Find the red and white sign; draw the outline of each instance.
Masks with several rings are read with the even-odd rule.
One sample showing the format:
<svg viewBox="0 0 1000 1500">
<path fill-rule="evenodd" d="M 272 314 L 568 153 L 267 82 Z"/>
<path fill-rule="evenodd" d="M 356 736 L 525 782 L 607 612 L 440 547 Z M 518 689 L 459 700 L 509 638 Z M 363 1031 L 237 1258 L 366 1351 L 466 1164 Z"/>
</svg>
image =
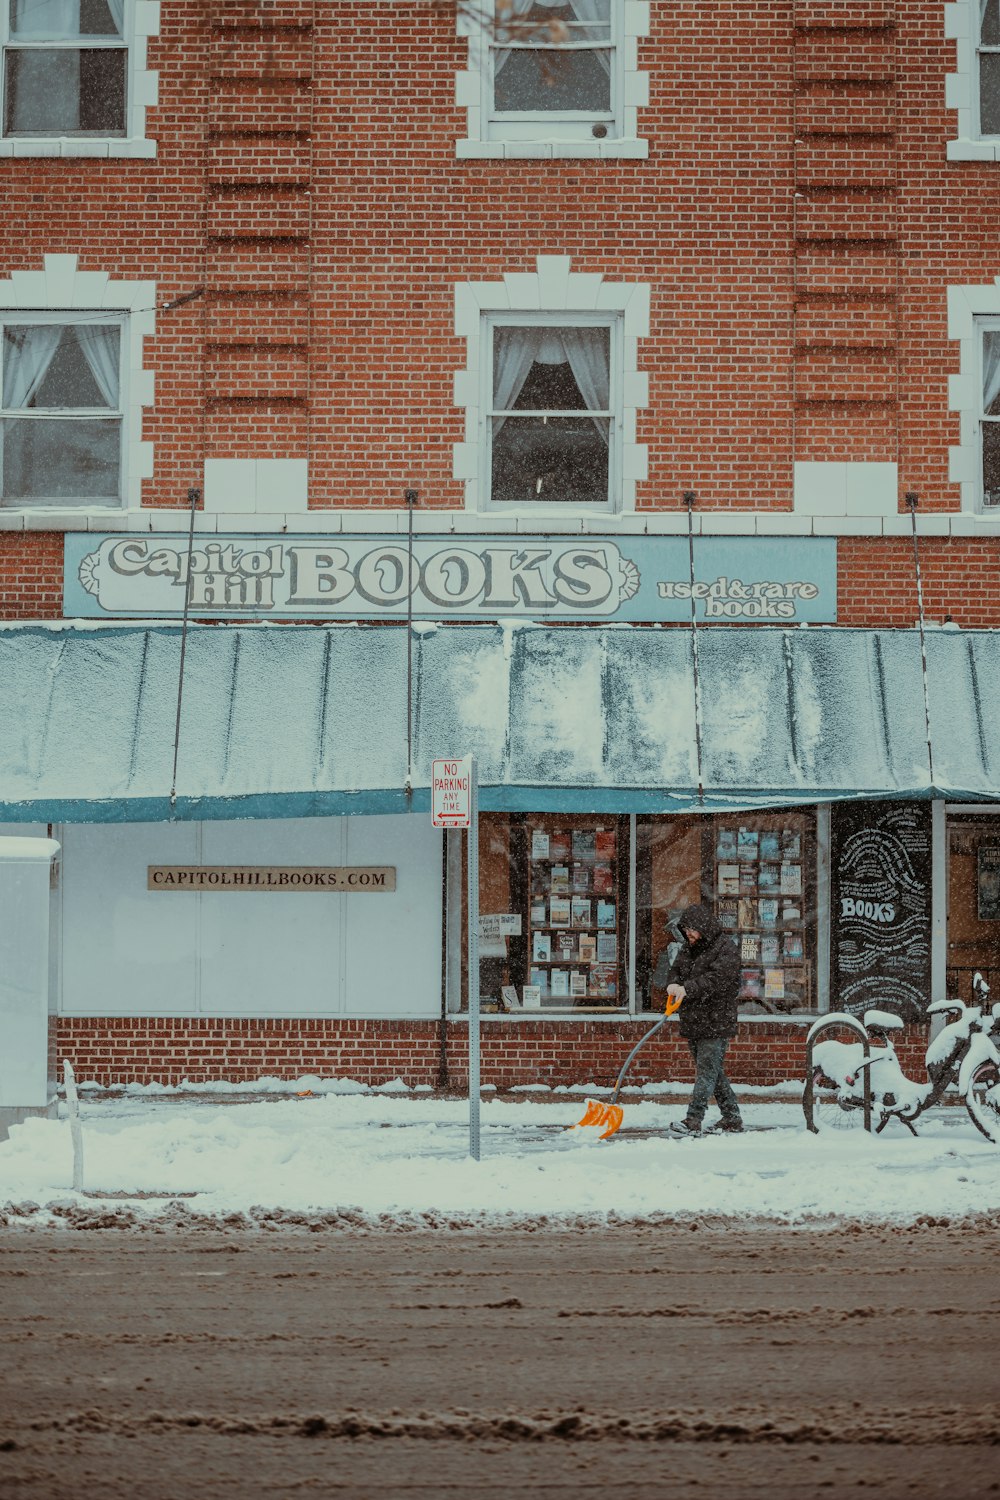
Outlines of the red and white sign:
<svg viewBox="0 0 1000 1500">
<path fill-rule="evenodd" d="M 469 828 L 471 820 L 471 763 L 469 758 L 461 759 L 437 759 L 432 762 L 432 823 L 434 827 L 453 828 Z"/>
</svg>

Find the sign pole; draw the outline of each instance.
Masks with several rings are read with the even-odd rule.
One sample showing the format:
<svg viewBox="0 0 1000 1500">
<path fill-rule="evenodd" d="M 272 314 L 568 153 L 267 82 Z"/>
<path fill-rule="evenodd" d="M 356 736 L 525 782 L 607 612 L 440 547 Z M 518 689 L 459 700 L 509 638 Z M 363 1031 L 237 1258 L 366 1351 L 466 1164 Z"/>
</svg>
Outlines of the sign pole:
<svg viewBox="0 0 1000 1500">
<path fill-rule="evenodd" d="M 470 1155 L 477 1162 L 480 1158 L 480 984 L 479 957 L 479 848 L 478 825 L 478 781 L 476 757 L 468 758 L 469 778 L 469 818 L 467 866 L 468 876 L 468 980 L 469 1002 L 469 1093 Z"/>
</svg>

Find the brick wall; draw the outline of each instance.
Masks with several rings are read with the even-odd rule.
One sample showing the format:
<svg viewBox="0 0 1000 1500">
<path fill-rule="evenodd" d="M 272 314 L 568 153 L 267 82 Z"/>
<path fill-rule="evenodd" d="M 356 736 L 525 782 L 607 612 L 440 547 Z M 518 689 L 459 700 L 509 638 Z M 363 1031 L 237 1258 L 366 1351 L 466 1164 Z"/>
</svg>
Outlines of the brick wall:
<svg viewBox="0 0 1000 1500">
<path fill-rule="evenodd" d="M 437 1085 L 439 1076 L 439 1027 L 433 1022 L 382 1020 L 118 1018 L 60 1018 L 57 1024 L 58 1067 L 68 1057 L 79 1080 L 103 1084 L 250 1081 L 266 1076 L 292 1080 L 307 1074 L 350 1079 L 374 1086 L 400 1077 L 407 1085 Z M 625 1021 L 613 1024 L 547 1020 L 511 1023 L 483 1020 L 481 1038 L 481 1080 L 504 1091 L 520 1084 L 567 1085 L 585 1083 L 612 1085 L 629 1051 L 648 1029 L 648 1021 Z M 727 1055 L 727 1071 L 736 1085 L 768 1085 L 804 1077 L 805 1028 L 768 1021 L 742 1026 Z M 634 1084 L 663 1080 L 694 1081 L 687 1045 L 672 1031 L 659 1034 L 636 1058 L 627 1079 Z M 458 1089 L 467 1086 L 468 1030 L 460 1023 L 447 1027 L 449 1083 Z M 896 1047 L 905 1072 L 920 1077 L 927 1036 L 918 1028 L 910 1028 Z"/>
</svg>

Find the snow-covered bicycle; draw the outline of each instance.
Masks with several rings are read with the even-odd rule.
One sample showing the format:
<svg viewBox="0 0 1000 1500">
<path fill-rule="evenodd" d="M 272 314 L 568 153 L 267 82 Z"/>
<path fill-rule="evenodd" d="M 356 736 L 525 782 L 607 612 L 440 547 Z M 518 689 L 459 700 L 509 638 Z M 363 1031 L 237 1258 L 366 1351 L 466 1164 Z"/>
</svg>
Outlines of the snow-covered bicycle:
<svg viewBox="0 0 1000 1500">
<path fill-rule="evenodd" d="M 807 1035 L 807 1064 L 802 1103 L 809 1131 L 864 1124 L 865 1128 L 880 1133 L 891 1119 L 897 1119 L 916 1135 L 914 1121 L 955 1087 L 978 1131 L 1000 1146 L 1000 1005 L 989 1006 L 989 987 L 978 970 L 973 979 L 973 1004 L 968 1006 L 955 998 L 930 1004 L 927 1015 L 957 1013 L 929 1043 L 925 1056 L 927 1080 L 919 1083 L 903 1074 L 891 1035 L 904 1025 L 897 1015 L 877 1010 L 867 1010 L 862 1021 L 842 1012 L 818 1018 Z M 844 1027 L 859 1040 L 843 1041 L 822 1033 Z"/>
</svg>

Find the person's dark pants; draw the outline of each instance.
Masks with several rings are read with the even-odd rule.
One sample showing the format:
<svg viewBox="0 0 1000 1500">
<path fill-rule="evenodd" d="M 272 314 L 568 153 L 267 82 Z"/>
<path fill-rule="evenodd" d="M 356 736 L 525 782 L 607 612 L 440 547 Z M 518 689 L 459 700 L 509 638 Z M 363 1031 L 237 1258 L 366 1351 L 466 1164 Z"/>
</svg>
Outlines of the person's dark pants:
<svg viewBox="0 0 1000 1500">
<path fill-rule="evenodd" d="M 687 1114 L 688 1120 L 700 1124 L 713 1093 L 725 1121 L 735 1121 L 740 1119 L 739 1103 L 724 1070 L 724 1061 L 729 1038 L 687 1038 L 687 1042 L 696 1066 L 696 1077 Z"/>
</svg>

